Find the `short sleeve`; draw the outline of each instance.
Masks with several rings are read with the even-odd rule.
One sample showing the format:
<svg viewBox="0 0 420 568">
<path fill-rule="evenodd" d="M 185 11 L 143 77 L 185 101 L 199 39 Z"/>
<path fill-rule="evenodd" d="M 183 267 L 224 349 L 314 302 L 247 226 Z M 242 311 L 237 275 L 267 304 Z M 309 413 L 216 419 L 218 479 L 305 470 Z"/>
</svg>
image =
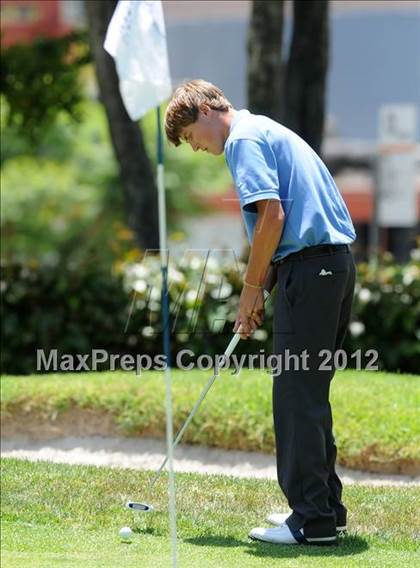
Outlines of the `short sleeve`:
<svg viewBox="0 0 420 568">
<path fill-rule="evenodd" d="M 229 153 L 229 157 L 228 164 L 231 172 L 239 195 L 241 207 L 247 211 L 256 212 L 255 202 L 264 199 L 275 199 L 280 200 L 279 184 L 276 159 L 272 150 L 269 145 L 259 141 L 250 139 L 239 139 L 232 142 Z"/>
</svg>

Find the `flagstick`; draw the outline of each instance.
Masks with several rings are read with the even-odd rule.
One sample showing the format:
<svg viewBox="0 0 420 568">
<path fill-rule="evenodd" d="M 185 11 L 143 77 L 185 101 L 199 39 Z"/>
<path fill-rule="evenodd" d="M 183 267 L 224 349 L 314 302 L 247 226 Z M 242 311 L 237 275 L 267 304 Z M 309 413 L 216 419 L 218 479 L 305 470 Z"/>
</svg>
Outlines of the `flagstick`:
<svg viewBox="0 0 420 568">
<path fill-rule="evenodd" d="M 157 174 L 158 196 L 159 226 L 159 241 L 161 261 L 162 281 L 162 305 L 163 327 L 163 340 L 164 352 L 166 359 L 165 377 L 166 387 L 166 436 L 168 463 L 169 481 L 169 519 L 172 555 L 172 566 L 175 568 L 177 564 L 177 540 L 176 517 L 175 488 L 175 483 L 173 465 L 173 428 L 172 405 L 171 372 L 170 347 L 169 293 L 168 292 L 167 279 L 169 250 L 167 248 L 165 191 L 164 180 L 163 146 L 160 116 L 160 108 L 157 107 Z"/>
</svg>

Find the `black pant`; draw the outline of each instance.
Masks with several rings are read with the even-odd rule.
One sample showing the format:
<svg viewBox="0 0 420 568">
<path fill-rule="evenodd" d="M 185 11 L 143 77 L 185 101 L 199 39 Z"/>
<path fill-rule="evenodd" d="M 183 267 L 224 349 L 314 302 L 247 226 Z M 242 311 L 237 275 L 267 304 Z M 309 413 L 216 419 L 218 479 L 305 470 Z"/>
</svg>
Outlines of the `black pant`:
<svg viewBox="0 0 420 568">
<path fill-rule="evenodd" d="M 277 266 L 278 285 L 274 311 L 273 336 L 273 352 L 285 367 L 287 355 L 298 355 L 299 365 L 289 357 L 289 369 L 273 370 L 273 412 L 276 446 L 278 482 L 294 513 L 286 520 L 290 529 L 295 532 L 303 527 L 304 537 L 326 537 L 335 535 L 336 526 L 346 523 L 346 510 L 341 500 L 342 485 L 335 471 L 336 449 L 332 428 L 332 418 L 329 396 L 330 383 L 334 375 L 334 363 L 332 359 L 326 362 L 332 366 L 332 370 L 319 369 L 325 358 L 318 355 L 323 348 L 332 353 L 341 348 L 349 322 L 355 283 L 356 269 L 351 251 L 332 248 L 327 252 L 314 247 L 305 251 L 317 255 L 286 259 Z M 303 354 L 308 354 L 304 365 Z"/>
</svg>

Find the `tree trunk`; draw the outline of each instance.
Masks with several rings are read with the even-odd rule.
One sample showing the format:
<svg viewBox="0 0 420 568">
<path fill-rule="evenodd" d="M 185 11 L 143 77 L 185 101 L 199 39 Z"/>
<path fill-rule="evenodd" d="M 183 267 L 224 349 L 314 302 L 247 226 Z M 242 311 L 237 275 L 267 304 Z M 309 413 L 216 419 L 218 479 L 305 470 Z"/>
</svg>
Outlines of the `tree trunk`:
<svg viewBox="0 0 420 568">
<path fill-rule="evenodd" d="M 253 4 L 247 44 L 248 56 L 247 91 L 248 109 L 255 114 L 263 114 L 275 120 L 280 120 L 281 114 L 282 56 L 283 0 L 254 0 Z"/>
<path fill-rule="evenodd" d="M 109 126 L 111 140 L 120 170 L 120 175 L 124 193 L 128 225 L 134 232 L 139 246 L 144 249 L 149 248 L 159 249 L 159 238 L 157 204 L 157 194 L 152 167 L 146 152 L 141 130 L 138 124 L 132 121 L 126 111 L 120 95 L 118 78 L 112 57 L 104 50 L 103 45 L 108 25 L 117 3 L 115 0 L 90 0 L 85 2 L 92 54 L 95 62 L 101 101 L 104 105 Z"/>
<path fill-rule="evenodd" d="M 295 0 L 293 4 L 294 21 L 293 26 L 293 34 L 285 81 L 285 103 L 284 124 L 301 136 L 316 152 L 320 153 L 324 128 L 326 79 L 328 66 L 329 36 L 328 13 L 328 0 Z"/>
</svg>

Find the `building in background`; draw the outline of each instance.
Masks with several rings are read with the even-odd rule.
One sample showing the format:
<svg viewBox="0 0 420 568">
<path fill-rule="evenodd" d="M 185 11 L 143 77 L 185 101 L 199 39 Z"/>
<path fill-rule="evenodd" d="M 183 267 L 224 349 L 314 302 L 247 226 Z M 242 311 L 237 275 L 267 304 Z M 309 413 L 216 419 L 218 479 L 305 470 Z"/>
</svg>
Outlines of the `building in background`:
<svg viewBox="0 0 420 568">
<path fill-rule="evenodd" d="M 83 2 L 76 0 L 1 0 L 1 47 L 7 47 L 13 44 L 23 42 L 30 42 L 39 37 L 61 37 L 76 28 L 84 25 L 84 17 Z"/>
<path fill-rule="evenodd" d="M 420 99 L 420 68 L 418 61 L 420 42 L 420 3 L 413 1 L 335 1 L 330 1 L 330 65 L 327 84 L 326 133 L 323 146 L 323 156 L 334 175 L 355 224 L 358 238 L 354 248 L 358 259 L 367 258 L 374 215 L 374 196 L 376 188 L 376 173 L 378 117 L 381 106 L 388 103 L 417 103 Z M 251 5 L 250 1 L 199 2 L 164 0 L 171 70 L 175 83 L 194 77 L 202 77 L 220 85 L 237 109 L 246 106 L 246 42 Z M 230 227 L 227 215 L 236 213 L 231 207 L 234 192 L 231 187 L 226 195 L 210 198 L 218 212 L 218 222 Z M 379 243 L 382 249 L 395 251 L 399 248 L 397 228 L 379 230 Z M 285 2 L 285 11 L 283 57 L 287 56 L 292 30 L 292 2 Z M 417 150 L 417 218 L 420 219 L 420 154 Z M 414 227 L 408 239 L 413 247 L 417 231 Z M 203 244 L 211 233 L 207 225 L 201 224 L 206 233 L 202 240 Z M 213 235 L 215 247 L 220 243 L 220 233 Z"/>
<path fill-rule="evenodd" d="M 354 1 L 331 0 L 330 23 L 331 36 L 330 63 L 327 86 L 327 120 L 323 156 L 334 175 L 355 223 L 358 236 L 355 252 L 359 259 L 366 256 L 374 211 L 375 171 L 379 108 L 385 104 L 406 103 L 417 104 L 420 99 L 420 68 L 418 61 L 420 42 L 420 2 L 411 0 L 387 1 L 378 0 Z M 251 5 L 250 0 L 163 0 L 168 39 L 170 65 L 174 84 L 193 77 L 201 77 L 220 85 L 236 108 L 246 107 L 246 41 Z M 31 41 L 42 34 L 55 37 L 84 25 L 83 1 L 61 0 L 1 0 L 1 23 L 2 45 L 6 46 L 19 41 Z M 292 29 L 292 2 L 286 0 L 283 57 L 287 55 Z M 381 248 L 392 250 L 392 231 L 382 229 L 380 235 Z M 420 155 L 417 151 L 417 218 L 420 219 Z M 216 199 L 213 204 L 220 214 L 239 217 L 236 209 L 226 211 L 226 205 Z M 223 202 L 229 202 L 233 189 L 229 188 Z M 414 245 L 416 232 L 414 228 L 411 241 Z"/>
</svg>

